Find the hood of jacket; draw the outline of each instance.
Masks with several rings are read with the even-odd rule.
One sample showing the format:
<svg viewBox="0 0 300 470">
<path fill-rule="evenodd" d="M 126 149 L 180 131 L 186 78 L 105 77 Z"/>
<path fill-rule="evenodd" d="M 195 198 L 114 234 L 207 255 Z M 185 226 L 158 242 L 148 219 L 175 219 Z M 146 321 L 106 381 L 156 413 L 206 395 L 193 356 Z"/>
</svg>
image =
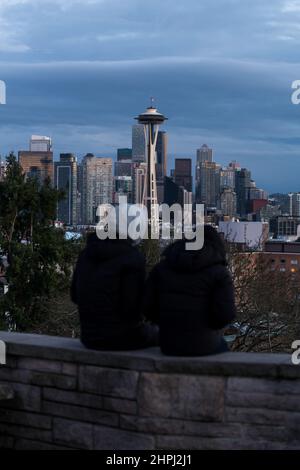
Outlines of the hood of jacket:
<svg viewBox="0 0 300 470">
<path fill-rule="evenodd" d="M 198 271 L 211 266 L 220 264 L 225 265 L 227 264 L 226 259 L 223 254 L 218 251 L 212 243 L 206 243 L 201 250 L 186 250 L 185 243 L 186 245 L 186 240 L 179 240 L 167 247 L 164 253 L 166 263 L 173 269 L 181 271 Z"/>
<path fill-rule="evenodd" d="M 127 254 L 134 254 L 136 250 L 132 245 L 131 241 L 127 240 L 111 239 L 100 240 L 95 233 L 88 236 L 85 252 L 87 257 L 92 260 L 98 261 L 106 261 L 115 258 L 123 256 Z"/>
</svg>

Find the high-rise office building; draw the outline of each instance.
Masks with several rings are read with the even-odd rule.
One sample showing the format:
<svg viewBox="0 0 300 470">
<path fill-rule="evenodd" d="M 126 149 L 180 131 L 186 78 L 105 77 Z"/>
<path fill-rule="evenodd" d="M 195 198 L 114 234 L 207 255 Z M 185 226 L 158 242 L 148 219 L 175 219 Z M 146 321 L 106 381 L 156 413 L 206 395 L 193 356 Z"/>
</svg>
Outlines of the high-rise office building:
<svg viewBox="0 0 300 470">
<path fill-rule="evenodd" d="M 115 176 L 114 179 L 114 203 L 118 205 L 120 196 L 126 196 L 127 198 L 127 203 L 130 204 L 132 203 L 132 188 L 133 184 L 131 176 Z"/>
<path fill-rule="evenodd" d="M 239 163 L 235 160 L 233 160 L 229 163 L 228 168 L 234 170 L 239 170 L 241 167 Z"/>
<path fill-rule="evenodd" d="M 179 186 L 169 177 L 164 177 L 164 197 L 163 202 L 171 207 L 174 204 L 179 204 L 183 207 L 186 204 L 192 204 L 192 193 L 186 190 L 183 186 Z"/>
<path fill-rule="evenodd" d="M 233 191 L 235 188 L 235 172 L 236 170 L 230 167 L 228 167 L 220 170 L 220 185 L 221 191 L 225 188 L 231 188 Z"/>
<path fill-rule="evenodd" d="M 32 135 L 31 139 L 30 140 L 30 151 L 33 152 L 50 152 L 52 149 L 52 143 L 51 138 L 46 136 Z"/>
<path fill-rule="evenodd" d="M 114 163 L 114 202 L 118 204 L 120 195 L 127 196 L 128 203 L 132 203 L 132 188 L 133 184 L 132 175 L 132 169 L 133 165 L 132 160 L 128 159 L 129 160 L 121 160 Z"/>
<path fill-rule="evenodd" d="M 137 124 L 132 126 L 132 160 L 134 163 L 138 163 L 145 162 L 146 160 L 146 140 L 145 135 L 144 126 L 140 124 Z"/>
<path fill-rule="evenodd" d="M 156 174 L 157 182 L 159 181 L 163 182 L 165 175 L 166 177 L 167 171 L 167 162 L 168 136 L 166 132 L 164 131 L 159 131 L 158 133 L 156 149 Z"/>
<path fill-rule="evenodd" d="M 220 174 L 221 166 L 214 162 L 204 161 L 206 162 L 201 163 L 200 181 L 198 183 L 198 192 L 197 196 L 198 202 L 205 204 L 206 208 L 216 207 L 219 205 L 220 185 Z"/>
<path fill-rule="evenodd" d="M 213 157 L 212 149 L 210 148 L 205 144 L 199 149 L 197 149 L 197 164 L 200 164 L 206 162 L 212 162 L 212 155 Z"/>
<path fill-rule="evenodd" d="M 251 172 L 244 168 L 236 171 L 235 178 L 235 185 L 237 200 L 237 213 L 243 218 L 247 213 L 247 208 L 249 197 L 249 190 L 251 186 Z"/>
<path fill-rule="evenodd" d="M 131 177 L 132 175 L 132 161 L 130 160 L 122 160 L 114 163 L 114 176 L 117 177 L 122 176 L 126 176 Z"/>
<path fill-rule="evenodd" d="M 290 204 L 289 211 L 290 216 L 296 217 L 300 217 L 300 193 L 292 193 L 290 194 L 289 195 L 289 200 Z"/>
<path fill-rule="evenodd" d="M 251 186 L 249 189 L 248 194 L 248 199 L 251 200 L 266 200 L 268 199 L 268 195 L 266 191 L 255 186 Z"/>
<path fill-rule="evenodd" d="M 179 187 L 181 186 L 189 192 L 192 192 L 192 160 L 187 158 L 178 158 L 176 159 L 175 160 L 175 182 Z"/>
<path fill-rule="evenodd" d="M 32 139 L 30 147 L 32 149 L 42 148 L 42 150 L 19 151 L 18 156 L 18 160 L 24 172 L 27 177 L 32 177 L 36 178 L 41 185 L 48 177 L 53 184 L 54 177 L 53 154 L 51 150 L 51 146 L 48 139 L 43 142 L 39 141 L 39 144 Z M 34 144 L 38 144 L 35 146 Z"/>
<path fill-rule="evenodd" d="M 135 163 L 133 164 L 132 175 L 132 202 L 136 204 L 142 204 L 143 202 L 144 186 L 146 182 L 147 163 Z"/>
<path fill-rule="evenodd" d="M 82 165 L 82 200 L 83 220 L 86 225 L 94 224 L 96 221 L 96 213 L 99 205 L 107 203 L 112 203 L 113 197 L 113 182 L 112 159 L 110 158 L 97 157 L 92 154 L 88 154 L 83 158 Z"/>
<path fill-rule="evenodd" d="M 83 167 L 82 163 L 78 163 L 77 166 L 77 224 L 79 225 L 83 225 L 84 221 L 83 216 Z"/>
<path fill-rule="evenodd" d="M 235 217 L 236 216 L 237 206 L 237 201 L 236 194 L 233 190 L 232 188 L 227 187 L 222 190 L 220 197 L 220 205 L 221 211 L 223 216 Z"/>
<path fill-rule="evenodd" d="M 72 154 L 60 154 L 60 162 L 55 162 L 55 174 L 54 183 L 56 188 L 64 191 L 65 197 L 59 201 L 57 211 L 57 219 L 62 222 L 69 225 L 77 225 L 77 158 Z"/>
<path fill-rule="evenodd" d="M 117 159 L 118 161 L 127 160 L 131 160 L 132 158 L 132 149 L 128 148 L 122 148 L 117 150 Z"/>
<path fill-rule="evenodd" d="M 195 187 L 196 201 L 197 203 L 201 203 L 201 173 L 202 165 L 207 162 L 211 163 L 213 160 L 213 152 L 211 148 L 210 148 L 205 144 L 199 149 L 197 149 L 196 156 L 196 160 L 195 181 Z"/>
</svg>

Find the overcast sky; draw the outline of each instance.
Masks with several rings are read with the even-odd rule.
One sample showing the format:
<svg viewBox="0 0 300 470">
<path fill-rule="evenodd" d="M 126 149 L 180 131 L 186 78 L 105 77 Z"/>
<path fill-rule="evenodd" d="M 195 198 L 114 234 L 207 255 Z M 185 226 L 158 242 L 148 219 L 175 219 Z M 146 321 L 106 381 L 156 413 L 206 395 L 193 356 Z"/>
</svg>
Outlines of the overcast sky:
<svg viewBox="0 0 300 470">
<path fill-rule="evenodd" d="M 300 191 L 300 107 L 291 104 L 291 83 L 300 77 L 300 0 L 113 0 L 0 0 L 0 78 L 7 83 L 7 106 L 0 106 L 0 151 L 2 155 L 11 150 L 27 149 L 30 134 L 43 134 L 52 136 L 56 158 L 62 152 L 74 152 L 80 157 L 89 151 L 97 155 L 114 156 L 117 148 L 131 146 L 131 127 L 134 117 L 148 105 L 150 95 L 155 97 L 159 110 L 170 118 L 165 128 L 169 134 L 170 168 L 176 155 L 195 158 L 196 149 L 205 142 L 214 149 L 215 160 L 224 165 L 233 158 L 250 169 L 257 184 L 270 191 Z"/>
</svg>

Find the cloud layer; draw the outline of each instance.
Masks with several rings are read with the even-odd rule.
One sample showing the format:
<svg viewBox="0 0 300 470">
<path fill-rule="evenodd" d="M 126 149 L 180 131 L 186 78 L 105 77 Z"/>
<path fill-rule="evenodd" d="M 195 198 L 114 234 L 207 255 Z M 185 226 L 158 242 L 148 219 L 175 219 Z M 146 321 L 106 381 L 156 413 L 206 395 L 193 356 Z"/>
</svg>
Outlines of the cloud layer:
<svg viewBox="0 0 300 470">
<path fill-rule="evenodd" d="M 27 148 L 30 133 L 52 134 L 56 153 L 72 151 L 80 156 L 89 151 L 102 155 L 114 155 L 118 146 L 130 146 L 132 118 L 148 104 L 149 96 L 156 96 L 159 108 L 170 117 L 166 129 L 170 136 L 170 167 L 175 155 L 194 157 L 196 149 L 205 142 L 214 147 L 216 160 L 224 164 L 231 159 L 236 159 L 251 169 L 257 182 L 271 191 L 285 191 L 300 190 L 300 106 L 291 105 L 291 82 L 300 78 L 299 50 L 300 32 L 300 1 L 266 0 L 190 0 L 141 2 L 136 0 L 0 0 L 0 78 L 7 82 L 7 106 L 0 108 L 0 153 Z"/>
</svg>

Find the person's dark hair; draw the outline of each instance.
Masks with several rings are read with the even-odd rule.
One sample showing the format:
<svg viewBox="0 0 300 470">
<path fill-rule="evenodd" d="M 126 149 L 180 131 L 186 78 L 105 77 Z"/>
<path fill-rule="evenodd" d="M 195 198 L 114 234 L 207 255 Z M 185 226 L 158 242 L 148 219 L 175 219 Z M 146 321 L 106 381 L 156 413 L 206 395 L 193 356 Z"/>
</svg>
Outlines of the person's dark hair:
<svg viewBox="0 0 300 470">
<path fill-rule="evenodd" d="M 214 249 L 215 253 L 216 251 L 225 263 L 226 263 L 226 252 L 225 245 L 220 235 L 215 228 L 209 225 L 205 225 L 204 228 L 204 246 L 203 248 L 210 246 Z"/>
</svg>

